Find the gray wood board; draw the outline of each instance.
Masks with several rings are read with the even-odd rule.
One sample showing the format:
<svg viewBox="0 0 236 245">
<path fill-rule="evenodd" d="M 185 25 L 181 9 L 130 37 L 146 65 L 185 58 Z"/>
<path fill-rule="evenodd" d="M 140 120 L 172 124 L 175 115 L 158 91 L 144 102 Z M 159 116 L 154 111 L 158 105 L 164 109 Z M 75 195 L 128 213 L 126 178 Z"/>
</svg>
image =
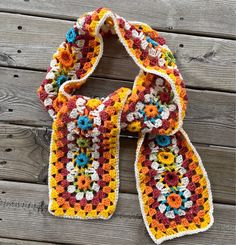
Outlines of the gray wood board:
<svg viewBox="0 0 236 245">
<path fill-rule="evenodd" d="M 107 221 L 96 220 L 84 221 L 72 219 L 64 219 L 55 217 L 49 214 L 47 210 L 48 197 L 47 190 L 47 186 L 35 184 L 1 181 L 0 184 L 0 236 L 22 239 L 30 239 L 51 242 L 56 242 L 72 244 L 86 244 L 90 245 L 101 244 L 127 245 L 136 244 L 153 244 L 145 228 L 141 215 L 138 199 L 136 194 L 120 194 L 117 209 L 115 213 L 111 219 Z M 213 226 L 209 231 L 191 236 L 187 236 L 166 242 L 165 244 L 190 244 L 194 240 L 194 245 L 209 245 L 207 244 L 217 245 L 221 244 L 228 245 L 234 244 L 235 228 L 235 207 L 230 205 L 215 204 L 215 209 L 214 214 L 215 218 L 215 222 Z"/>
<path fill-rule="evenodd" d="M 209 91 L 203 90 L 188 89 L 189 103 L 187 111 L 187 115 L 184 123 L 184 127 L 189 134 L 191 139 L 195 142 L 209 144 L 227 146 L 235 146 L 235 105 L 236 95 L 230 93 Z M 41 72 L 0 68 L 0 84 L 1 88 L 0 97 L 0 122 L 32 125 L 51 126 L 51 120 L 41 104 L 36 94 L 36 91 L 40 84 L 45 74 Z M 87 82 L 81 89 L 81 93 L 88 96 L 105 96 L 122 86 L 131 88 L 133 83 L 122 81 L 109 79 L 95 78 L 90 78 Z M 18 77 L 14 77 L 14 75 L 18 75 Z"/>
<path fill-rule="evenodd" d="M 167 39 L 167 44 L 169 45 L 176 57 L 178 66 L 186 82 L 187 86 L 192 87 L 196 87 L 227 91 L 236 91 L 235 81 L 236 69 L 236 41 L 196 36 L 168 33 L 159 33 Z M 0 45 L 0 65 L 4 66 L 23 67 L 40 70 L 46 70 L 50 62 L 52 55 L 56 50 L 60 43 L 64 40 L 65 34 L 73 24 L 73 21 L 68 21 L 20 15 L 16 14 L 0 13 L 0 31 L 5 34 L 1 36 Z M 104 56 L 96 70 L 95 75 L 102 77 L 108 77 L 118 79 L 133 80 L 139 70 L 117 39 L 105 41 L 105 51 Z M 17 29 L 19 25 L 23 28 L 21 30 Z"/>
<path fill-rule="evenodd" d="M 43 242 L 39 242 L 24 240 L 16 239 L 0 238 L 0 244 L 3 245 L 51 245 L 60 244 L 58 243 L 51 243 Z"/>
<path fill-rule="evenodd" d="M 50 132 L 45 129 L 39 128 L 34 128 L 21 126 L 5 125 L 0 125 L 0 179 L 15 181 L 41 183 L 45 184 L 47 181 L 48 164 L 49 154 Z M 235 149 L 219 147 L 197 146 L 197 149 L 202 158 L 205 167 L 208 173 L 211 183 L 213 193 L 214 201 L 222 203 L 235 203 Z M 135 183 L 134 167 L 136 144 L 136 139 L 129 139 L 121 137 L 120 142 L 120 176 L 121 184 L 120 188 L 121 192 L 132 193 L 137 193 Z"/>
<path fill-rule="evenodd" d="M 39 0 L 22 1 L 14 0 L 8 1 L 0 0 L 0 10 L 17 13 L 22 13 L 30 15 L 45 16 L 56 18 L 71 19 L 76 19 L 85 12 L 91 11 L 102 6 L 110 8 L 118 14 L 130 20 L 141 21 L 147 23 L 156 29 L 175 32 L 192 33 L 203 35 L 207 35 L 220 36 L 230 38 L 234 38 L 236 35 L 235 23 L 234 22 L 236 15 L 236 2 L 231 0 L 226 2 L 218 0 L 205 1 L 203 0 L 184 0 L 180 1 L 176 0 L 165 0 L 167 1 L 155 0 L 144 1 L 138 0 L 134 1 L 120 0 L 100 1 L 102 0 L 90 0 L 89 2 L 85 0 L 75 1 L 77 0 L 47 0 L 49 1 Z"/>
</svg>

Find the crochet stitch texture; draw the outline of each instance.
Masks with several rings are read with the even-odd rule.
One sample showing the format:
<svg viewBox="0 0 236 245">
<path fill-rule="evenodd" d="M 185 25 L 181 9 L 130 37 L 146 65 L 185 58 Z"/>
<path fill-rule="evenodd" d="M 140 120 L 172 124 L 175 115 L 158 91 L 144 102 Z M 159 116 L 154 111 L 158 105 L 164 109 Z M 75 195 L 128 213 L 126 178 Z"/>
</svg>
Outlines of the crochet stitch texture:
<svg viewBox="0 0 236 245">
<path fill-rule="evenodd" d="M 118 164 L 119 160 L 119 135 L 121 129 L 139 133 L 139 137 L 136 154 L 135 171 L 137 187 L 142 214 L 147 229 L 153 241 L 159 244 L 163 241 L 185 235 L 207 230 L 213 223 L 213 209 L 211 192 L 208 178 L 199 156 L 182 127 L 186 109 L 187 97 L 183 79 L 176 65 L 174 56 L 161 36 L 147 24 L 136 22 L 129 22 L 104 7 L 88 13 L 80 17 L 73 27 L 67 32 L 65 41 L 61 44 L 52 59 L 46 77 L 38 91 L 39 96 L 49 114 L 54 119 L 50 151 L 49 176 L 49 212 L 56 216 L 69 218 L 92 219 L 107 219 L 111 217 L 115 210 L 118 198 L 119 180 Z M 102 55 L 103 49 L 103 36 L 117 34 L 121 42 L 140 69 L 139 73 L 135 79 L 132 91 L 127 88 L 121 88 L 104 98 L 92 98 L 75 94 L 88 77 L 94 70 Z"/>
</svg>

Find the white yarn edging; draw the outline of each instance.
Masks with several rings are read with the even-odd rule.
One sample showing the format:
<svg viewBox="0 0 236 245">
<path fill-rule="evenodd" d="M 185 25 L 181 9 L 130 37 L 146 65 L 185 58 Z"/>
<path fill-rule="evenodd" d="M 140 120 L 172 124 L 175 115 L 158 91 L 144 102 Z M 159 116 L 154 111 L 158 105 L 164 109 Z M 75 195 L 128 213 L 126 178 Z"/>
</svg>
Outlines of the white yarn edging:
<svg viewBox="0 0 236 245">
<path fill-rule="evenodd" d="M 139 139 L 137 145 L 136 154 L 136 158 L 134 168 L 135 172 L 136 184 L 136 190 L 137 188 L 139 202 L 142 215 L 146 228 L 149 234 L 153 241 L 157 244 L 161 244 L 162 242 L 187 235 L 196 234 L 200 232 L 203 232 L 207 230 L 213 225 L 214 221 L 213 213 L 214 209 L 211 188 L 208 176 L 201 159 L 198 153 L 195 148 L 192 144 L 186 132 L 185 132 L 182 127 L 179 131 L 182 133 L 185 138 L 192 149 L 195 155 L 197 156 L 199 164 L 206 179 L 209 198 L 209 204 L 210 208 L 209 212 L 210 218 L 210 222 L 207 227 L 194 230 L 180 232 L 176 234 L 167 236 L 159 239 L 156 239 L 156 238 L 151 231 L 148 224 L 146 215 L 144 211 L 144 206 L 142 198 L 142 195 L 140 187 L 139 175 L 138 166 L 137 168 L 138 163 L 140 150 L 144 140 L 145 136 L 145 134 L 142 135 Z"/>
<path fill-rule="evenodd" d="M 180 232 L 174 235 L 167 236 L 157 240 L 151 232 L 149 228 L 144 210 L 141 191 L 139 187 L 140 186 L 138 172 L 137 167 L 139 156 L 140 149 L 144 139 L 145 133 L 140 137 L 137 144 L 136 156 L 135 165 L 134 164 L 135 170 L 136 186 L 138 193 L 139 201 L 142 214 L 145 225 L 148 232 L 153 241 L 157 244 L 159 244 L 166 240 L 169 240 L 186 235 L 194 234 L 208 230 L 212 225 L 214 221 L 213 216 L 213 210 L 212 197 L 210 185 L 208 177 L 199 155 L 194 147 L 190 141 L 188 136 L 182 128 L 183 122 L 182 113 L 182 109 L 179 96 L 176 89 L 174 81 L 166 74 L 156 71 L 147 69 L 143 65 L 139 63 L 137 59 L 131 52 L 129 48 L 126 44 L 119 30 L 117 20 L 114 14 L 109 10 L 103 17 L 100 21 L 96 29 L 95 34 L 99 38 L 100 44 L 100 48 L 99 53 L 95 62 L 90 72 L 86 76 L 81 79 L 70 80 L 65 82 L 60 88 L 59 90 L 65 97 L 70 98 L 70 94 L 66 93 L 64 89 L 66 85 L 73 83 L 79 83 L 83 84 L 89 76 L 93 73 L 101 58 L 103 54 L 103 48 L 104 46 L 103 39 L 99 31 L 101 27 L 104 23 L 107 18 L 111 17 L 114 23 L 114 27 L 120 41 L 123 45 L 128 53 L 132 58 L 137 66 L 143 71 L 153 74 L 157 75 L 167 80 L 171 86 L 176 102 L 178 106 L 179 122 L 178 126 L 175 130 L 171 132 L 171 136 L 172 135 L 179 131 L 183 134 L 186 139 L 188 143 L 192 148 L 198 159 L 201 168 L 206 179 L 208 191 L 210 208 L 210 222 L 208 226 L 201 229 L 197 229 L 193 231 L 188 231 Z M 119 153 L 120 145 L 118 141 L 117 150 L 117 162 L 116 166 L 117 176 L 117 187 L 116 191 L 115 207 L 118 201 L 119 179 Z M 52 205 L 50 182 L 51 161 L 48 170 L 49 175 L 48 179 L 49 183 L 49 213 L 56 215 L 50 211 L 51 203 Z M 65 215 L 60 216 L 55 216 L 58 217 L 78 219 L 95 219 L 91 217 L 82 218 L 78 216 L 73 217 Z M 97 216 L 96 219 L 101 219 L 107 220 L 107 219 L 111 218 L 112 214 L 107 218 Z M 131 21 L 128 23 L 135 24 L 145 24 L 140 22 Z M 119 117 L 119 133 L 121 129 L 120 124 L 121 114 L 120 110 Z M 52 144 L 53 140 L 51 139 L 50 149 L 52 148 Z M 52 151 L 50 151 L 50 160 L 51 158 Z M 120 136 L 118 136 L 119 141 Z"/>
<path fill-rule="evenodd" d="M 174 94 L 174 98 L 178 107 L 178 127 L 169 134 L 171 135 L 175 134 L 183 125 L 182 109 L 180 98 L 177 92 L 174 81 L 166 74 L 164 74 L 158 71 L 148 69 L 138 62 L 137 58 L 133 55 L 129 48 L 126 44 L 119 29 L 116 16 L 110 11 L 105 14 L 99 22 L 97 28 L 96 26 L 95 34 L 99 39 L 101 45 L 99 54 L 90 72 L 84 77 L 80 79 L 73 80 L 69 80 L 62 84 L 62 85 L 59 90 L 62 94 L 68 98 L 70 97 L 70 94 L 66 93 L 64 89 L 65 86 L 72 83 L 81 83 L 81 84 L 85 83 L 86 79 L 93 73 L 97 66 L 103 54 L 103 50 L 104 46 L 103 39 L 99 31 L 104 23 L 108 17 L 112 18 L 112 19 L 114 23 L 114 28 L 118 36 L 120 41 L 125 48 L 127 52 L 132 58 L 137 66 L 142 70 L 148 73 L 154 74 L 159 76 L 167 80 L 171 86 L 172 90 Z M 148 25 L 141 22 L 134 21 L 130 21 L 129 23 L 134 24 L 142 24 L 148 26 Z"/>
</svg>

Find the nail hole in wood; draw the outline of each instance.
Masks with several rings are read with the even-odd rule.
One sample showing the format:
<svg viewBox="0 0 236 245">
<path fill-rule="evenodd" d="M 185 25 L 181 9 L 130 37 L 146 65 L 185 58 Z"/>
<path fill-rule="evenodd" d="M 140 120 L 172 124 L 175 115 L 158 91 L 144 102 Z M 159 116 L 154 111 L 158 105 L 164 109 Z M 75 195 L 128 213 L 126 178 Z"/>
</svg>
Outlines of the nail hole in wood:
<svg viewBox="0 0 236 245">
<path fill-rule="evenodd" d="M 11 148 L 7 148 L 6 150 L 5 148 L 5 152 L 11 152 L 13 150 Z"/>
<path fill-rule="evenodd" d="M 29 2 L 31 0 L 24 0 L 25 2 Z"/>
<path fill-rule="evenodd" d="M 17 50 L 17 53 L 21 53 L 22 51 L 21 50 Z"/>
<path fill-rule="evenodd" d="M 18 26 L 18 28 L 17 26 L 18 30 L 22 30 L 22 26 Z"/>
<path fill-rule="evenodd" d="M 179 47 L 183 48 L 185 46 L 183 44 L 179 44 Z"/>
<path fill-rule="evenodd" d="M 0 165 L 4 165 L 7 164 L 7 161 L 0 161 Z"/>
<path fill-rule="evenodd" d="M 8 111 L 9 112 L 13 112 L 13 109 L 9 108 Z"/>
<path fill-rule="evenodd" d="M 11 134 L 7 135 L 7 138 L 13 138 L 13 136 L 14 135 Z"/>
<path fill-rule="evenodd" d="M 2 191 L 2 194 L 6 194 L 6 192 L 4 191 Z"/>
<path fill-rule="evenodd" d="M 0 221 L 2 221 L 2 218 L 0 218 Z"/>
<path fill-rule="evenodd" d="M 17 78 L 20 76 L 16 74 L 15 75 L 14 73 L 14 77 Z"/>
<path fill-rule="evenodd" d="M 180 17 L 180 20 L 184 20 L 184 17 Z"/>
<path fill-rule="evenodd" d="M 168 30 L 172 30 L 173 28 L 174 27 L 170 26 L 169 25 Z"/>
</svg>

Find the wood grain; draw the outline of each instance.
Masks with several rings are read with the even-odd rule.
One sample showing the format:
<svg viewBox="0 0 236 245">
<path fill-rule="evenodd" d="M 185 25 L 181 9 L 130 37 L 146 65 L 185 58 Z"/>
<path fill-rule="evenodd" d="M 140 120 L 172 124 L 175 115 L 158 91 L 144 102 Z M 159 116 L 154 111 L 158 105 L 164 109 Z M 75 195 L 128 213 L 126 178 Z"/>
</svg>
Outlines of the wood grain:
<svg viewBox="0 0 236 245">
<path fill-rule="evenodd" d="M 57 218 L 51 215 L 47 211 L 47 206 L 48 202 L 47 189 L 45 185 L 1 181 L 0 184 L 0 236 L 22 239 L 30 239 L 51 242 L 57 242 L 71 244 L 87 244 L 91 245 L 100 244 L 109 244 L 120 245 L 143 244 L 148 245 L 153 243 L 147 233 L 141 215 L 137 195 L 135 194 L 120 194 L 117 210 L 111 219 L 107 221 L 93 220 L 95 221 L 84 221 L 78 220 Z M 208 244 L 217 245 L 221 244 L 228 245 L 232 245 L 234 241 L 235 229 L 235 206 L 216 204 L 214 213 L 215 219 L 215 223 L 209 231 L 200 234 L 194 235 L 194 245 L 204 245 Z M 186 236 L 171 241 L 165 242 L 166 245 L 171 244 L 187 245 L 193 242 L 193 236 Z"/>
<path fill-rule="evenodd" d="M 50 132 L 45 129 L 10 125 L 0 125 L 0 179 L 15 181 L 39 183 L 46 184 L 47 179 L 50 137 Z M 202 146 L 196 146 L 202 159 L 210 179 L 215 203 L 216 202 L 233 204 L 235 201 L 235 190 L 234 186 L 235 182 L 235 165 L 234 161 L 235 157 L 235 149 L 230 148 L 226 148 Z M 137 144 L 136 139 L 130 139 L 122 137 L 120 141 L 120 177 L 121 183 L 120 188 L 121 192 L 130 193 L 137 193 L 135 183 L 134 167 L 136 144 Z"/>
<path fill-rule="evenodd" d="M 93 245 L 98 244 L 111 245 L 153 244 L 145 228 L 140 211 L 135 184 L 134 165 L 136 139 L 122 131 L 120 155 L 120 195 L 117 210 L 110 221 L 85 221 L 62 219 L 51 216 L 47 211 L 48 201 L 47 173 L 48 165 L 51 120 L 36 97 L 36 90 L 45 76 L 45 71 L 55 50 L 63 40 L 66 33 L 78 16 L 87 11 L 93 10 L 100 6 L 108 7 L 129 20 L 138 20 L 148 23 L 167 39 L 167 43 L 177 59 L 177 64 L 188 86 L 189 104 L 184 127 L 200 154 L 210 179 L 215 205 L 215 223 L 209 231 L 192 236 L 188 236 L 170 241 L 164 244 L 194 245 L 231 245 L 235 243 L 235 185 L 236 133 L 235 113 L 236 93 L 235 79 L 236 75 L 236 36 L 235 20 L 236 14 L 236 1 L 206 0 L 155 0 L 143 1 L 112 0 L 108 1 L 94 0 L 87 1 L 83 0 L 21 0 L 0 1 L 0 158 L 0 245 L 51 245 L 55 244 Z M 104 96 L 122 86 L 131 87 L 138 70 L 117 39 L 112 37 L 112 40 L 105 39 L 105 50 L 104 55 L 92 78 L 88 82 L 81 90 L 82 94 L 90 96 Z"/>
<path fill-rule="evenodd" d="M 108 7 L 122 16 L 130 20 L 138 20 L 149 24 L 155 28 L 167 31 L 190 33 L 218 36 L 232 38 L 236 36 L 236 32 L 234 24 L 236 6 L 235 1 L 227 1 L 227 5 L 224 1 L 216 0 L 207 1 L 201 0 L 184 0 L 180 1 L 174 0 L 168 0 L 164 1 L 158 0 L 141 1 L 141 0 L 132 1 L 122 0 L 118 1 L 114 0 L 107 1 L 95 0 L 90 0 L 89 2 L 85 0 L 75 1 L 77 0 L 69 0 L 65 1 L 61 0 L 52 0 L 48 1 L 40 0 L 21 1 L 15 0 L 8 1 L 0 0 L 0 10 L 11 12 L 42 16 L 47 16 L 55 18 L 71 19 L 75 20 L 82 14 L 85 12 L 91 11 L 101 6 Z"/>
<path fill-rule="evenodd" d="M 3 245 L 54 245 L 59 243 L 54 243 L 40 242 L 30 241 L 24 240 L 14 239 L 0 238 L 0 244 Z"/>
<path fill-rule="evenodd" d="M 178 66 L 186 82 L 187 86 L 192 87 L 198 87 L 206 89 L 213 89 L 227 91 L 236 91 L 235 81 L 236 61 L 236 41 L 214 38 L 168 33 L 159 33 L 166 38 L 168 44 L 176 56 Z M 50 62 L 52 55 L 63 40 L 66 32 L 73 25 L 72 21 L 59 20 L 21 15 L 16 14 L 0 13 L 0 31 L 5 34 L 1 36 L 0 43 L 0 65 L 4 66 L 19 67 L 23 67 L 31 69 L 46 70 Z M 105 45 L 105 53 L 95 73 L 96 76 L 113 78 L 118 79 L 133 80 L 136 75 L 138 69 L 118 40 L 106 40 Z"/>
<path fill-rule="evenodd" d="M 235 105 L 236 95 L 229 93 L 217 92 L 201 90 L 188 89 L 189 103 L 184 127 L 194 142 L 226 146 L 236 146 L 235 133 Z M 0 68 L 0 84 L 1 88 L 0 95 L 0 122 L 30 125 L 51 126 L 51 120 L 41 104 L 36 94 L 36 91 L 40 84 L 45 74 L 41 72 Z M 81 94 L 89 96 L 105 96 L 122 86 L 132 88 L 132 82 L 108 79 L 96 78 L 90 78 L 86 84 L 81 89 Z"/>
</svg>

